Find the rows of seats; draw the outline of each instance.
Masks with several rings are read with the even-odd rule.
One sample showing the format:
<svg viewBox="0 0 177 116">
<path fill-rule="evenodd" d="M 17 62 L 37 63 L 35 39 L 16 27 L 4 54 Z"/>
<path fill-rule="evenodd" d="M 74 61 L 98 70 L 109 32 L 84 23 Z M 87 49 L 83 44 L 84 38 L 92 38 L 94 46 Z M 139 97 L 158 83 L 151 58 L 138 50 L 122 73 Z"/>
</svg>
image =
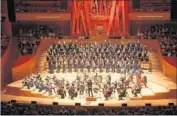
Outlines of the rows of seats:
<svg viewBox="0 0 177 116">
<path fill-rule="evenodd" d="M 175 105 L 169 106 L 151 106 L 145 107 L 146 106 L 133 107 L 100 107 L 102 106 L 94 107 L 90 107 L 72 106 L 74 107 L 69 106 L 65 106 L 49 105 L 44 105 L 28 104 L 24 104 L 10 103 L 1 102 L 1 114 L 4 115 L 173 115 L 177 114 L 177 108 Z"/>
</svg>

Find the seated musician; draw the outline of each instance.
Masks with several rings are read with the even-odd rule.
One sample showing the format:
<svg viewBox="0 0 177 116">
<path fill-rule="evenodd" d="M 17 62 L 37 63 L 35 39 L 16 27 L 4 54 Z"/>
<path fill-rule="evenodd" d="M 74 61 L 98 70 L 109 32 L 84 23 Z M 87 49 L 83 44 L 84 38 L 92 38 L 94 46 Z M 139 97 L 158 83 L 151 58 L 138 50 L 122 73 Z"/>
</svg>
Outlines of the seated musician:
<svg viewBox="0 0 177 116">
<path fill-rule="evenodd" d="M 104 95 L 105 99 L 106 98 L 107 101 L 109 97 L 111 97 L 113 91 L 113 87 L 110 86 L 110 88 L 109 86 L 106 90 L 105 88 Z"/>
<path fill-rule="evenodd" d="M 69 87 L 69 91 L 68 91 L 71 98 L 72 99 L 75 97 L 77 97 L 77 91 L 75 89 L 74 85 L 72 84 L 73 85 Z"/>
<path fill-rule="evenodd" d="M 59 87 L 57 91 L 58 95 L 60 95 L 63 100 L 66 96 L 66 91 L 64 90 L 64 86 L 62 85 L 60 86 Z"/>
<path fill-rule="evenodd" d="M 29 80 L 30 82 L 30 77 L 27 77 L 27 79 L 26 77 L 24 81 L 22 81 L 24 88 L 25 86 L 29 89 L 30 89 L 30 85 L 29 82 L 30 84 Z"/>
</svg>

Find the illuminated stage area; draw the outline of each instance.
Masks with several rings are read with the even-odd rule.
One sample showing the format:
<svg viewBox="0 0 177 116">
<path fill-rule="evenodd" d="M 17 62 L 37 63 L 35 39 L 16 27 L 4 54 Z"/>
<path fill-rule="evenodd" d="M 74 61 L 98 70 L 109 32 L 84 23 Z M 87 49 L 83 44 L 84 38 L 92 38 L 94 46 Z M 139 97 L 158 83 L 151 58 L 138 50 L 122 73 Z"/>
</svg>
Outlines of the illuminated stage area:
<svg viewBox="0 0 177 116">
<path fill-rule="evenodd" d="M 15 100 L 20 103 L 29 103 L 32 101 L 37 101 L 38 104 L 52 104 L 53 102 L 57 102 L 61 105 L 75 105 L 75 103 L 81 103 L 81 105 L 86 106 L 96 106 L 100 103 L 104 103 L 106 107 L 107 106 L 119 106 L 123 103 L 127 103 L 130 106 L 143 106 L 147 103 L 151 103 L 153 105 L 168 105 L 168 103 L 175 103 L 176 105 L 176 84 L 173 80 L 168 77 L 164 76 L 161 70 L 156 69 L 156 64 L 158 67 L 158 63 L 156 58 L 155 60 L 155 56 L 157 56 L 157 53 L 153 53 L 151 49 L 148 53 L 150 58 L 150 61 L 152 65 L 151 67 L 151 71 L 142 69 L 142 77 L 146 76 L 147 78 L 147 86 L 142 85 L 142 88 L 140 93 L 138 93 L 136 97 L 132 93 L 132 89 L 128 88 L 126 89 L 127 94 L 125 98 L 124 96 L 121 101 L 119 98 L 119 94 L 117 92 L 113 92 L 111 96 L 107 99 L 106 100 L 103 91 L 97 92 L 98 93 L 93 92 L 93 97 L 87 97 L 89 96 L 86 91 L 83 95 L 78 95 L 78 96 L 71 99 L 67 92 L 65 99 L 61 99 L 61 95 L 57 95 L 52 92 L 52 96 L 44 91 L 38 92 L 40 91 L 35 88 L 31 88 L 30 90 L 25 87 L 23 87 L 22 81 L 24 81 L 24 77 L 28 76 L 34 72 L 30 72 L 30 70 L 26 69 L 29 66 L 27 62 L 27 65 L 23 64 L 24 66 L 22 69 L 24 73 L 29 75 L 24 76 L 19 79 L 20 75 L 17 76 L 18 73 L 14 73 L 14 81 L 18 76 L 18 79 L 4 88 L 1 95 L 2 101 L 6 101 Z M 76 74 L 76 72 L 64 72 L 66 73 L 61 72 L 57 73 L 55 70 L 53 74 L 47 73 L 50 71 L 44 67 L 45 62 L 46 51 L 49 47 L 47 47 L 51 45 L 54 43 L 60 43 L 55 40 L 46 40 L 42 41 L 37 54 L 43 54 L 39 56 L 38 55 L 39 60 L 40 61 L 35 63 L 39 64 L 39 68 L 37 70 L 33 67 L 36 72 L 40 74 L 44 81 L 47 76 L 52 77 L 55 75 L 57 79 L 62 80 L 64 77 L 65 81 L 73 82 L 77 77 L 77 76 L 84 77 L 85 74 L 88 75 L 88 79 L 92 80 L 95 75 L 102 76 L 103 81 L 104 83 L 106 79 L 107 81 L 108 74 L 111 78 L 112 82 L 116 81 L 121 79 L 121 74 L 116 72 L 106 72 L 105 70 L 102 72 L 98 72 L 96 75 L 96 71 L 94 72 L 81 73 L 79 70 Z M 124 43 L 134 41 L 133 39 L 128 40 L 130 41 L 124 40 L 112 40 L 109 42 L 120 43 L 122 42 L 120 41 L 124 41 Z M 41 53 L 41 48 L 45 48 L 45 52 Z M 89 40 L 83 40 L 83 41 L 92 42 L 93 40 L 91 39 Z M 145 45 L 152 45 L 150 44 L 146 44 L 148 43 L 144 42 Z M 136 80 L 134 76 L 133 78 L 134 82 Z M 102 41 L 99 38 L 98 41 Z M 68 40 L 69 43 L 72 40 Z M 140 43 L 144 43 L 141 40 Z M 47 45 L 45 44 L 43 43 L 47 43 Z"/>
<path fill-rule="evenodd" d="M 177 115 L 177 12 L 177 0 L 1 0 L 2 11 L 1 12 L 1 64 L 1 114 L 4 115 Z"/>
</svg>

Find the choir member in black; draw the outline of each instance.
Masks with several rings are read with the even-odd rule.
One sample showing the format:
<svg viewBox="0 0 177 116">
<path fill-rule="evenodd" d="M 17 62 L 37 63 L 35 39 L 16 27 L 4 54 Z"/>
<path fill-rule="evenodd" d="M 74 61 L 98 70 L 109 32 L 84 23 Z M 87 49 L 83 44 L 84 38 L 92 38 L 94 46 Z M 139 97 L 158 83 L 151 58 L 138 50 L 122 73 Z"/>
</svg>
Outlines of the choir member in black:
<svg viewBox="0 0 177 116">
<path fill-rule="evenodd" d="M 53 62 L 51 61 L 49 61 L 49 71 L 50 73 L 54 73 L 54 71 L 55 67 Z"/>
</svg>

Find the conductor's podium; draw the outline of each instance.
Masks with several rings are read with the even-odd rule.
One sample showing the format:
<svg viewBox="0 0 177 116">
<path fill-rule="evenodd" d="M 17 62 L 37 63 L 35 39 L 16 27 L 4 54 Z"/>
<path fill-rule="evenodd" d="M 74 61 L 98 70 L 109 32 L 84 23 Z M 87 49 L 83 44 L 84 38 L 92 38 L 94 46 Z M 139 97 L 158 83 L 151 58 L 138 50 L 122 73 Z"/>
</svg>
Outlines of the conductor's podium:
<svg viewBox="0 0 177 116">
<path fill-rule="evenodd" d="M 96 101 L 96 98 L 94 97 L 86 97 L 86 101 Z"/>
</svg>

